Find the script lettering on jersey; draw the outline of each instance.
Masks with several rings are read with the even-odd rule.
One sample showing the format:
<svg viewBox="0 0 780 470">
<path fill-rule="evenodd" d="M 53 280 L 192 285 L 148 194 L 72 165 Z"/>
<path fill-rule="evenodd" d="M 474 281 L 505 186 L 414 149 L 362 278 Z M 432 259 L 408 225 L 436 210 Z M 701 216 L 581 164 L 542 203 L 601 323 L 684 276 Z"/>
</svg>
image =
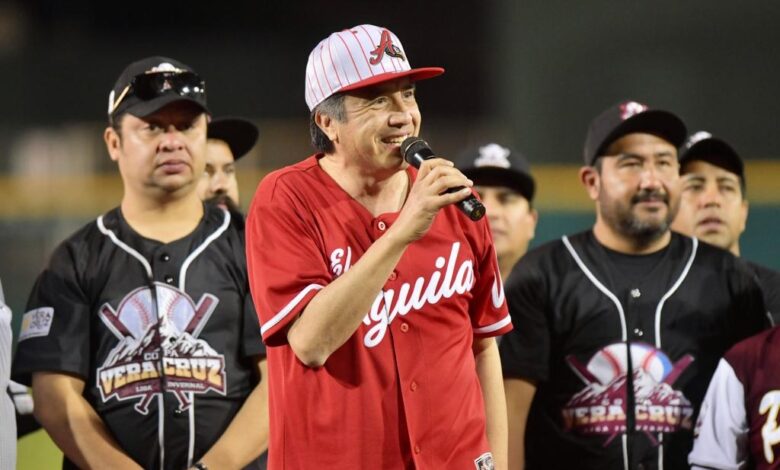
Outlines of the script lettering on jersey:
<svg viewBox="0 0 780 470">
<path fill-rule="evenodd" d="M 778 416 L 780 409 L 780 390 L 773 390 L 768 392 L 762 397 L 759 408 L 760 415 L 767 415 L 765 423 L 761 429 L 761 434 L 763 443 L 764 457 L 769 464 L 773 463 L 775 457 L 773 447 L 780 442 L 780 427 L 778 424 Z"/>
<path fill-rule="evenodd" d="M 330 268 L 335 278 L 347 272 L 351 266 L 352 252 L 350 246 L 345 249 L 339 248 L 332 251 L 330 255 Z"/>
<path fill-rule="evenodd" d="M 364 345 L 370 348 L 374 347 L 382 341 L 386 334 L 388 327 L 398 315 L 404 316 L 413 310 L 421 310 L 424 306 L 437 304 L 440 300 L 450 298 L 456 294 L 461 295 L 471 290 L 475 282 L 473 260 L 465 259 L 458 265 L 457 261 L 461 243 L 456 241 L 452 246 L 448 257 L 441 256 L 437 257 L 434 263 L 435 268 L 428 278 L 421 276 L 416 279 L 413 285 L 409 283 L 402 283 L 398 289 L 384 289 L 378 293 L 369 311 L 364 318 L 363 323 L 369 328 L 364 337 Z"/>
</svg>

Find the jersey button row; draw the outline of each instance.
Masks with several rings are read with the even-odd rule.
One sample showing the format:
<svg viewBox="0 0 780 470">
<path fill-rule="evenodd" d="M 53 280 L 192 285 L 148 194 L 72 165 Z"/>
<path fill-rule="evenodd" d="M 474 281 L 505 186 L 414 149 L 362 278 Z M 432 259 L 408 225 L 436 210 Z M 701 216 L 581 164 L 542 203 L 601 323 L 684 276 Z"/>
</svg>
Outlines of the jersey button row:
<svg viewBox="0 0 780 470">
<path fill-rule="evenodd" d="M 400 328 L 401 332 L 405 333 L 409 331 L 409 327 L 408 323 L 404 323 L 406 322 L 402 323 L 401 322 Z"/>
<path fill-rule="evenodd" d="M 411 392 L 412 391 L 416 391 L 419 387 L 418 383 L 416 381 L 412 381 L 410 385 Z"/>
<path fill-rule="evenodd" d="M 635 336 L 640 337 L 642 337 L 644 333 L 642 332 L 644 331 L 639 328 L 634 328 L 633 332 Z"/>
<path fill-rule="evenodd" d="M 415 445 L 413 451 L 414 449 L 414 453 L 419 454 L 421 451 L 421 449 L 419 445 Z"/>
<path fill-rule="evenodd" d="M 170 261 L 171 257 L 169 254 L 165 253 L 164 253 L 160 256 L 160 260 L 164 262 L 166 262 Z"/>
</svg>

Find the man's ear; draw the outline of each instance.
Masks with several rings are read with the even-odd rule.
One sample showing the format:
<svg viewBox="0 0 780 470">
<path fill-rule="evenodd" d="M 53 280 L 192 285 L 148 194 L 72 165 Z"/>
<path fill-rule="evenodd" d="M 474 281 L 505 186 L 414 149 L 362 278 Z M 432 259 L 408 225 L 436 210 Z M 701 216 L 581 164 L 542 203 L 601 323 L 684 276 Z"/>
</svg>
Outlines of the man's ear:
<svg viewBox="0 0 780 470">
<path fill-rule="evenodd" d="M 113 127 L 110 126 L 105 129 L 104 134 L 104 139 L 110 158 L 114 161 L 118 161 L 121 149 L 121 137 L 118 133 Z"/>
<path fill-rule="evenodd" d="M 600 192 L 600 176 L 598 171 L 595 167 L 589 166 L 585 166 L 580 169 L 579 173 L 580 179 L 586 190 L 589 196 L 593 201 L 597 200 Z"/>
<path fill-rule="evenodd" d="M 330 140 L 334 143 L 338 141 L 338 128 L 336 124 L 336 120 L 327 114 L 318 111 L 315 114 L 315 122 L 316 124 Z"/>
</svg>

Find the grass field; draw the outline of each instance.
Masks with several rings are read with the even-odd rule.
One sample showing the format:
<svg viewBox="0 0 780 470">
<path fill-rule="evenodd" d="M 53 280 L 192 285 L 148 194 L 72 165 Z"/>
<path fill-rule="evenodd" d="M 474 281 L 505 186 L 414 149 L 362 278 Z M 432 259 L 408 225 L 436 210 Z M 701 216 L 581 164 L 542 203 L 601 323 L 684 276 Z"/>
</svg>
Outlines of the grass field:
<svg viewBox="0 0 780 470">
<path fill-rule="evenodd" d="M 51 440 L 46 432 L 42 429 L 25 436 L 18 441 L 17 448 L 17 470 L 56 470 L 61 468 L 62 464 L 62 454 Z"/>
</svg>

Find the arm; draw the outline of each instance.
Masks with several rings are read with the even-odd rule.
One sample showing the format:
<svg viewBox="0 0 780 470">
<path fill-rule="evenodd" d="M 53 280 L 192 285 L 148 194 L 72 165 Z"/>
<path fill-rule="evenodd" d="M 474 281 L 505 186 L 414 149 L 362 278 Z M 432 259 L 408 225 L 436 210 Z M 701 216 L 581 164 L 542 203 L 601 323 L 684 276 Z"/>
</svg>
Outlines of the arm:
<svg viewBox="0 0 780 470">
<path fill-rule="evenodd" d="M 744 397 L 744 388 L 728 362 L 721 359 L 707 391 L 694 432 L 695 438 L 693 448 L 687 460 L 693 469 L 731 469 L 742 468 L 746 465 L 748 445 L 747 438 L 747 420 Z"/>
<path fill-rule="evenodd" d="M 321 367 L 330 355 L 345 343 L 358 327 L 408 245 L 423 236 L 431 226 L 434 217 L 442 207 L 460 200 L 471 194 L 469 181 L 446 160 L 432 159 L 423 163 L 413 186 L 397 220 L 363 255 L 349 270 L 318 292 L 288 329 L 287 339 L 296 356 L 305 364 L 311 367 Z M 452 194 L 443 193 L 447 188 L 465 186 L 463 190 Z"/>
<path fill-rule="evenodd" d="M 232 469 L 242 469 L 258 457 L 268 448 L 269 432 L 267 362 L 265 357 L 258 357 L 257 365 L 260 376 L 260 381 L 248 397 L 226 430 L 213 446 L 200 460 L 207 468 Z"/>
<path fill-rule="evenodd" d="M 525 433 L 528 415 L 536 388 L 535 383 L 521 379 L 508 378 L 504 380 L 509 428 L 509 469 L 514 470 L 523 470 L 525 462 Z"/>
<path fill-rule="evenodd" d="M 495 339 L 491 338 L 475 338 L 475 342 L 473 347 L 475 358 L 477 374 L 482 390 L 486 416 L 487 434 L 494 460 L 496 469 L 502 470 L 507 468 L 507 422 L 506 403 L 503 388 L 501 367 L 498 350 Z"/>
<path fill-rule="evenodd" d="M 140 469 L 141 467 L 123 452 L 91 405 L 83 397 L 84 381 L 76 377 L 60 373 L 36 372 L 33 376 L 34 415 L 66 456 L 80 468 Z"/>
</svg>

